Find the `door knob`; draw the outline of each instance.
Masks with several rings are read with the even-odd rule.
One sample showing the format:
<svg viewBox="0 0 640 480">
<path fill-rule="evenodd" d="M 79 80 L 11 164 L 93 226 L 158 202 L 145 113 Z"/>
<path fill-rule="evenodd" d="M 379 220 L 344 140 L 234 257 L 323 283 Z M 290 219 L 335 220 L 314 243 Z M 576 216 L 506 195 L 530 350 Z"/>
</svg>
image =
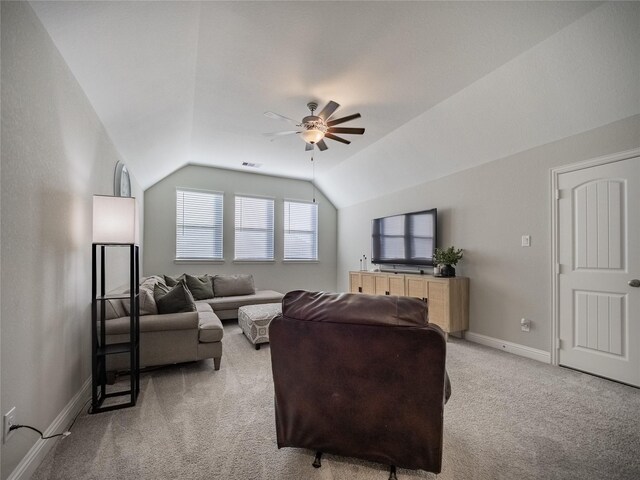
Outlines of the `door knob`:
<svg viewBox="0 0 640 480">
<path fill-rule="evenodd" d="M 629 286 L 634 287 L 640 287 L 640 280 L 638 279 L 633 279 L 628 282 L 628 284 Z"/>
</svg>

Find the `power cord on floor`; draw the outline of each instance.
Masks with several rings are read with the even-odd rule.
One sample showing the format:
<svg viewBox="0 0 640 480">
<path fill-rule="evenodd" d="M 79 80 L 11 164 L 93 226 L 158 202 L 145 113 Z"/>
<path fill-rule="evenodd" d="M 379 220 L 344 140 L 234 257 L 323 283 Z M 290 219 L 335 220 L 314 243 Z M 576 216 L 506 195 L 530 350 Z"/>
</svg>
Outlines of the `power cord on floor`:
<svg viewBox="0 0 640 480">
<path fill-rule="evenodd" d="M 8 431 L 12 431 L 21 428 L 26 428 L 34 431 L 40 434 L 40 438 L 44 440 L 53 438 L 61 436 L 61 437 L 65 437 L 71 434 L 71 432 L 70 431 L 66 431 L 62 433 L 52 435 L 48 436 L 44 436 L 43 432 L 42 432 L 36 428 L 28 425 L 21 425 L 17 424 L 15 425 L 11 425 Z"/>
<path fill-rule="evenodd" d="M 32 426 L 27 425 L 15 424 L 10 426 L 9 431 L 16 430 L 22 428 L 26 428 L 34 431 L 39 434 L 41 439 L 45 440 L 57 437 L 66 437 L 71 435 L 71 429 L 75 423 L 77 419 L 91 399 L 90 397 L 83 405 L 74 418 L 71 423 L 67 431 L 60 433 L 47 436 L 44 436 L 43 432 L 36 428 Z"/>
</svg>

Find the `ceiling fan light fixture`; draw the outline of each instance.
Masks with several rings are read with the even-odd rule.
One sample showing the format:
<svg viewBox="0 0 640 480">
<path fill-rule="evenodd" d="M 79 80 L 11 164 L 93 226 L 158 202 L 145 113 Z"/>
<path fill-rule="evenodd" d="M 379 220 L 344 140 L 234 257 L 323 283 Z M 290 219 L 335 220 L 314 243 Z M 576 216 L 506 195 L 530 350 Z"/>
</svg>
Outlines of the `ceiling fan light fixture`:
<svg viewBox="0 0 640 480">
<path fill-rule="evenodd" d="M 315 144 L 324 138 L 324 132 L 318 128 L 313 127 L 303 131 L 301 134 L 301 138 L 307 143 L 311 144 Z"/>
<path fill-rule="evenodd" d="M 305 143 L 305 151 L 312 151 L 317 146 L 320 151 L 326 151 L 328 147 L 325 142 L 325 138 L 345 144 L 350 144 L 350 141 L 335 135 L 337 133 L 360 135 L 364 134 L 365 128 L 353 128 L 337 127 L 335 126 L 362 117 L 357 113 L 340 118 L 334 118 L 333 115 L 340 105 L 333 101 L 329 101 L 325 107 L 316 116 L 314 113 L 318 106 L 317 102 L 309 102 L 307 105 L 310 111 L 311 115 L 305 116 L 299 124 L 288 117 L 271 112 L 265 112 L 265 116 L 280 120 L 285 120 L 296 125 L 300 130 L 272 133 L 263 135 L 276 137 L 281 135 L 298 134 Z"/>
<path fill-rule="evenodd" d="M 301 134 L 301 138 L 308 144 L 314 145 L 315 144 L 323 139 L 327 130 L 327 126 L 323 119 L 318 116 L 310 115 L 303 118 L 301 126 L 303 127 Z"/>
</svg>

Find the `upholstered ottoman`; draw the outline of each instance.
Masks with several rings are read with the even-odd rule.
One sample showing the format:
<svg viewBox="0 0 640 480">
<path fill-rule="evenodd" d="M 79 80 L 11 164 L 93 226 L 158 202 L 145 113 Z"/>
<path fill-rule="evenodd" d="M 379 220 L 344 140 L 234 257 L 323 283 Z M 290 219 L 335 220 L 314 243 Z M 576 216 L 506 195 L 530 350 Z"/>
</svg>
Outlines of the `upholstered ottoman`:
<svg viewBox="0 0 640 480">
<path fill-rule="evenodd" d="M 260 349 L 260 344 L 269 342 L 269 336 L 268 331 L 269 325 L 275 316 L 281 313 L 281 303 L 270 303 L 268 304 L 248 305 L 239 307 L 238 312 L 238 322 L 244 334 L 255 347 L 256 351 Z"/>
</svg>

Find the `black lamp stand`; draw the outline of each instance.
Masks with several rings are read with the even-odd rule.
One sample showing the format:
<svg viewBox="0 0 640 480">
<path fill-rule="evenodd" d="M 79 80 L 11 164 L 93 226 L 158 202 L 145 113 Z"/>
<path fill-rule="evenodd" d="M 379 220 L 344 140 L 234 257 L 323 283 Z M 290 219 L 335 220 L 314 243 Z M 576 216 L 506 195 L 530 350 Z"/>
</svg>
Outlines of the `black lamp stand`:
<svg viewBox="0 0 640 480">
<path fill-rule="evenodd" d="M 135 406 L 139 392 L 139 247 L 134 244 L 98 244 L 94 243 L 92 247 L 92 397 L 92 405 L 90 413 L 98 413 L 128 407 Z M 114 295 L 105 295 L 105 282 L 106 250 L 111 247 L 116 248 L 128 248 L 130 252 L 130 288 L 128 294 Z M 130 310 L 129 341 L 107 344 L 105 325 L 106 302 L 113 299 L 130 299 Z M 130 389 L 107 392 L 107 355 L 128 353 L 130 357 Z M 110 403 L 103 405 L 106 399 L 119 396 L 128 397 L 128 401 L 120 403 Z M 98 279 L 98 261 L 100 265 Z M 98 249 L 100 253 L 98 260 Z"/>
</svg>

